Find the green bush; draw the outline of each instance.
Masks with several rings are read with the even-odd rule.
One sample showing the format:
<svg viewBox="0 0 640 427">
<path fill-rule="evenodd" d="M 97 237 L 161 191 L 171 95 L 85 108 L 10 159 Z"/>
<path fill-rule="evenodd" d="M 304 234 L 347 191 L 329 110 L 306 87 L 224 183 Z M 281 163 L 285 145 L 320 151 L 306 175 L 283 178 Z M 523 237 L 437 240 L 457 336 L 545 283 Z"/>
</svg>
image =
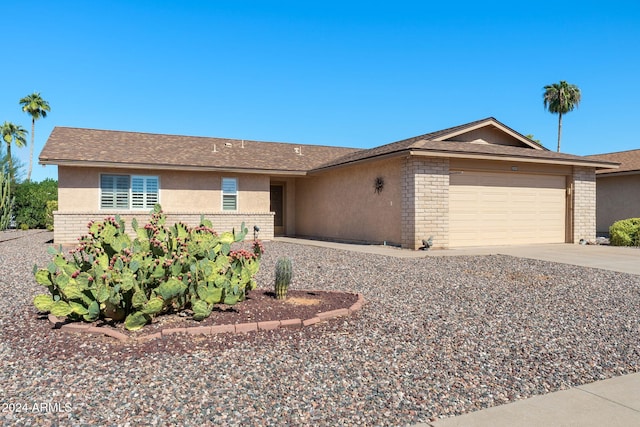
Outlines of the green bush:
<svg viewBox="0 0 640 427">
<path fill-rule="evenodd" d="M 612 224 L 609 229 L 610 241 L 611 245 L 620 246 L 640 246 L 640 218 L 631 218 L 617 221 Z"/>
<path fill-rule="evenodd" d="M 149 223 L 140 228 L 133 219 L 132 227 L 137 237 L 132 241 L 125 231 L 124 222 L 118 217 L 107 218 L 102 222 L 89 223 L 89 234 L 81 237 L 78 247 L 71 252 L 67 259 L 60 250 L 50 249 L 54 258 L 45 269 L 33 269 L 37 283 L 47 287 L 50 293 L 36 296 L 33 303 L 38 310 L 74 320 L 94 321 L 100 318 L 109 318 L 115 321 L 123 320 L 128 330 L 139 330 L 155 316 L 164 313 L 192 309 L 194 320 L 201 320 L 209 316 L 215 303 L 233 304 L 245 300 L 246 292 L 256 287 L 254 276 L 257 272 L 263 248 L 259 241 L 253 241 L 253 251 L 232 250 L 232 244 L 244 240 L 247 230 L 242 223 L 240 233 L 226 232 L 219 235 L 213 230 L 211 222 L 203 219 L 198 227 L 189 227 L 181 223 L 166 227 L 166 218 L 158 205 L 154 210 Z"/>
<path fill-rule="evenodd" d="M 54 219 L 53 212 L 58 209 L 58 200 L 50 200 L 46 202 L 45 219 L 45 225 L 47 230 L 53 231 L 54 227 Z"/>
<path fill-rule="evenodd" d="M 21 225 L 24 224 L 29 228 L 46 228 L 47 224 L 47 201 L 57 200 L 57 181 L 51 179 L 47 179 L 41 182 L 26 181 L 16 185 L 14 210 L 16 223 Z"/>
</svg>

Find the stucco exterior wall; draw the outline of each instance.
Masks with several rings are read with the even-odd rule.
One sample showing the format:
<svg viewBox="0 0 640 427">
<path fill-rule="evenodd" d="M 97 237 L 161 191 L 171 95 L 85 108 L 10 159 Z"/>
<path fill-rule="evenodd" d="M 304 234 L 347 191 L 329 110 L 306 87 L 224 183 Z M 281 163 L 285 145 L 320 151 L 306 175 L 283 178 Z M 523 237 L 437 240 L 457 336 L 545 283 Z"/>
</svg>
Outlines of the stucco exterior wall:
<svg viewBox="0 0 640 427">
<path fill-rule="evenodd" d="M 596 236 L 596 189 L 595 168 L 581 167 L 573 167 L 573 243 L 578 243 L 580 239 L 593 240 Z"/>
<path fill-rule="evenodd" d="M 296 235 L 346 241 L 361 241 L 373 243 L 399 245 L 401 241 L 401 210 L 402 206 L 401 187 L 401 159 L 391 159 L 334 169 L 310 177 L 298 179 L 295 187 Z M 378 194 L 375 190 L 374 183 L 377 177 L 384 179 L 384 187 Z"/>
<path fill-rule="evenodd" d="M 623 219 L 640 217 L 640 174 L 632 174 L 634 175 L 606 176 L 596 176 L 596 229 L 598 233 L 608 233 L 611 225 L 616 221 Z"/>
<path fill-rule="evenodd" d="M 485 141 L 489 141 L 493 144 L 516 146 L 523 146 L 523 143 L 519 140 L 494 127 L 484 127 L 450 138 L 450 140 L 468 142 L 480 139 Z"/>
<path fill-rule="evenodd" d="M 176 171 L 154 171 L 135 169 L 102 169 L 78 167 L 68 167 L 60 166 L 58 170 L 59 202 L 59 212 L 82 211 L 92 211 L 99 210 L 99 199 L 100 195 L 99 184 L 101 174 L 151 175 L 159 177 L 160 187 L 160 203 L 164 210 L 180 212 L 207 211 L 221 211 L 222 200 L 221 183 L 223 177 L 238 178 L 238 211 L 269 212 L 269 177 L 263 175 Z"/>
<path fill-rule="evenodd" d="M 86 233 L 86 225 L 91 220 L 101 220 L 105 217 L 119 214 L 129 225 L 131 218 L 136 217 L 142 224 L 148 220 L 148 210 L 108 210 L 100 209 L 99 204 L 100 191 L 99 187 L 100 173 L 159 176 L 160 188 L 160 203 L 169 220 L 174 222 L 181 221 L 191 225 L 197 225 L 201 214 L 213 222 L 218 231 L 229 231 L 234 227 L 238 228 L 243 221 L 250 230 L 257 224 L 260 228 L 260 238 L 267 239 L 273 238 L 273 216 L 270 212 L 269 177 L 262 175 L 240 174 L 224 174 L 209 172 L 155 171 L 128 169 L 103 169 L 60 166 L 58 170 L 58 210 L 54 215 L 54 242 L 62 244 L 71 244 L 76 242 L 79 236 Z M 221 177 L 238 177 L 238 212 L 222 211 Z"/>
</svg>

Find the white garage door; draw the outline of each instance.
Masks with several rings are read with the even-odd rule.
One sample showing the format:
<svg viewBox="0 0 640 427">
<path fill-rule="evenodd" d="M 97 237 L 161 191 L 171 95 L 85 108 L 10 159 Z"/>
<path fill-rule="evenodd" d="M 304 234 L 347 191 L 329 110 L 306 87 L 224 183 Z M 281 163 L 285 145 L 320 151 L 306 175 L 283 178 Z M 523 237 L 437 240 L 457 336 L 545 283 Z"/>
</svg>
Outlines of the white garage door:
<svg viewBox="0 0 640 427">
<path fill-rule="evenodd" d="M 449 204 L 450 228 L 450 247 L 465 246 L 546 243 L 565 243 L 566 201 L 566 180 L 564 176 L 531 175 L 515 173 L 486 173 L 466 171 L 462 173 L 452 172 L 450 176 Z"/>
</svg>

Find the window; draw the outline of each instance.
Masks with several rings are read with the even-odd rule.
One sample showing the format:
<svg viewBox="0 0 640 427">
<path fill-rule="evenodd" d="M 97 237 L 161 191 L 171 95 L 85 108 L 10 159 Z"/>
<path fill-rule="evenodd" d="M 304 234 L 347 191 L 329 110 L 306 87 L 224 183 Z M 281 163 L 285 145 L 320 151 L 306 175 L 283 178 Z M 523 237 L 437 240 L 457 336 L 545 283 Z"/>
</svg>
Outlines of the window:
<svg viewBox="0 0 640 427">
<path fill-rule="evenodd" d="M 100 186 L 101 190 L 100 205 L 101 209 L 129 209 L 129 176 L 125 175 L 101 175 Z"/>
<path fill-rule="evenodd" d="M 152 209 L 159 202 L 158 193 L 158 181 L 157 177 L 131 176 L 131 190 L 132 198 L 131 209 Z"/>
<path fill-rule="evenodd" d="M 159 182 L 158 177 L 154 176 L 105 175 L 101 175 L 100 180 L 100 187 L 101 191 L 100 200 L 100 209 L 152 209 L 159 200 Z"/>
<path fill-rule="evenodd" d="M 226 211 L 233 211 L 237 210 L 237 178 L 222 178 L 222 209 Z"/>
</svg>

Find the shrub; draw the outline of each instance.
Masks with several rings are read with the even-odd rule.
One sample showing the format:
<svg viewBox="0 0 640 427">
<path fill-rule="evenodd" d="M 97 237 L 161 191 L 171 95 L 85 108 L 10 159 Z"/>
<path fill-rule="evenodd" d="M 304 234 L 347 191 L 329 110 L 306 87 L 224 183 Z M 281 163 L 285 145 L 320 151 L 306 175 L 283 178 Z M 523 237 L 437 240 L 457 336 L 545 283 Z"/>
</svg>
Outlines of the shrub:
<svg viewBox="0 0 640 427">
<path fill-rule="evenodd" d="M 54 227 L 54 219 L 53 212 L 58 209 L 58 200 L 50 200 L 46 202 L 45 219 L 45 225 L 47 230 L 53 231 Z"/>
<path fill-rule="evenodd" d="M 89 223 L 89 234 L 81 237 L 78 247 L 66 258 L 61 251 L 50 247 L 53 259 L 45 269 L 34 269 L 36 281 L 49 289 L 50 293 L 36 296 L 33 303 L 38 310 L 74 320 L 94 321 L 100 318 L 109 318 L 115 321 L 124 320 L 126 329 L 139 330 L 155 316 L 163 313 L 191 309 L 195 320 L 201 320 L 209 316 L 215 303 L 232 305 L 244 300 L 247 292 L 256 286 L 254 276 L 258 270 L 262 247 L 259 241 L 254 240 L 253 251 L 232 250 L 232 244 L 243 240 L 247 232 L 243 222 L 239 233 L 227 232 L 218 235 L 212 228 L 211 222 L 203 219 L 197 228 L 178 223 L 171 227 L 165 226 L 166 218 L 158 205 L 154 210 L 149 223 L 140 228 L 133 219 L 132 227 L 137 237 L 132 241 L 125 231 L 124 222 L 118 217 L 107 218 L 102 222 Z"/>
<path fill-rule="evenodd" d="M 640 246 L 640 218 L 630 218 L 628 219 L 620 220 L 613 223 L 609 228 L 610 240 L 610 244 L 617 246 Z"/>
<path fill-rule="evenodd" d="M 57 200 L 57 181 L 51 179 L 47 179 L 41 182 L 36 182 L 26 181 L 16 185 L 14 210 L 16 223 L 21 225 L 24 224 L 29 228 L 46 228 L 47 221 L 46 216 L 47 202 L 53 200 Z"/>
</svg>

